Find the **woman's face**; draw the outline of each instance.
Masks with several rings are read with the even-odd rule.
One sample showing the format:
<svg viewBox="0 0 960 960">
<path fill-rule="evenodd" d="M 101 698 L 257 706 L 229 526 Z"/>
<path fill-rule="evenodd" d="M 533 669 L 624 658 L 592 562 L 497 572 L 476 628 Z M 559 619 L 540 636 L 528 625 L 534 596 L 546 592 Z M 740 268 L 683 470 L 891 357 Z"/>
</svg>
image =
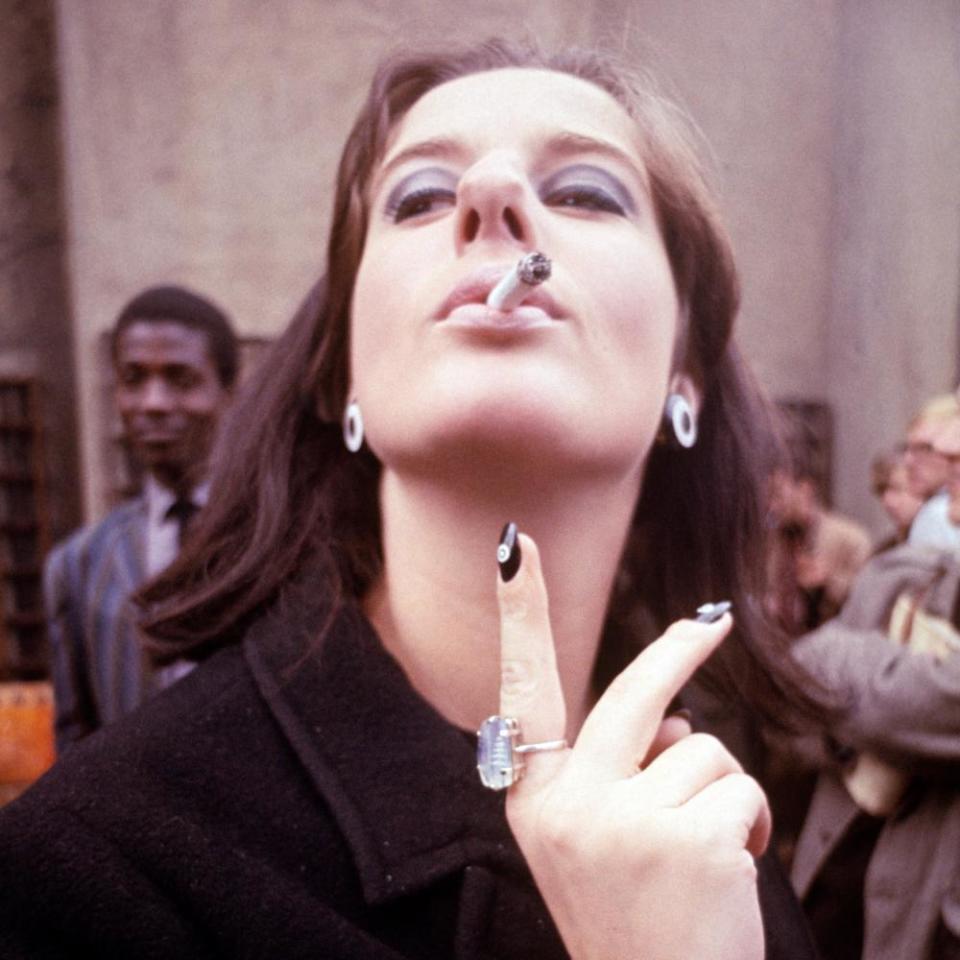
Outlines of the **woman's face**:
<svg viewBox="0 0 960 960">
<path fill-rule="evenodd" d="M 671 360 L 678 327 L 678 299 L 654 211 L 635 124 L 605 91 L 572 76 L 540 69 L 503 69 L 450 81 L 423 96 L 396 127 L 370 189 L 370 221 L 352 303 L 351 361 L 352 393 L 360 402 L 369 443 L 388 469 L 428 458 L 431 466 L 475 471 L 480 460 L 502 465 L 504 456 L 589 470 L 612 469 L 637 480 L 657 430 L 671 377 Z M 507 313 L 484 306 L 489 290 L 527 251 L 543 251 L 553 261 L 553 276 L 520 306 Z"/>
</svg>

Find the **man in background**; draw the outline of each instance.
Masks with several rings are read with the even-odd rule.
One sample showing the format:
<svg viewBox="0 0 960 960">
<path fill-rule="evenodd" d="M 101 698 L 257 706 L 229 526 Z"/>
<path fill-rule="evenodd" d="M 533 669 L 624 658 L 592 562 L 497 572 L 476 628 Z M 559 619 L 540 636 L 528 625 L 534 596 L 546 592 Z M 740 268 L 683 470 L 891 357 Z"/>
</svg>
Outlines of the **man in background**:
<svg viewBox="0 0 960 960">
<path fill-rule="evenodd" d="M 955 394 L 944 394 L 933 399 L 925 405 L 910 424 L 904 449 L 904 461 L 912 491 L 924 501 L 911 525 L 907 540 L 911 545 L 950 551 L 960 551 L 960 527 L 949 519 L 949 499 L 945 488 L 948 468 L 947 461 L 935 441 L 946 425 L 960 413 L 960 405 Z"/>
<path fill-rule="evenodd" d="M 157 670 L 147 660 L 137 625 L 138 612 L 129 597 L 141 584 L 173 561 L 192 515 L 207 501 L 207 465 L 219 418 L 227 406 L 238 371 L 238 344 L 229 320 L 222 311 L 198 295 L 178 287 L 156 287 L 144 291 L 123 307 L 111 335 L 111 353 L 116 384 L 114 397 L 131 455 L 145 474 L 142 494 L 112 510 L 102 521 L 79 530 L 49 553 L 43 578 L 48 621 L 55 705 L 55 736 L 59 753 L 77 740 L 134 709 L 147 696 L 181 676 L 192 666 L 182 662 Z"/>
</svg>

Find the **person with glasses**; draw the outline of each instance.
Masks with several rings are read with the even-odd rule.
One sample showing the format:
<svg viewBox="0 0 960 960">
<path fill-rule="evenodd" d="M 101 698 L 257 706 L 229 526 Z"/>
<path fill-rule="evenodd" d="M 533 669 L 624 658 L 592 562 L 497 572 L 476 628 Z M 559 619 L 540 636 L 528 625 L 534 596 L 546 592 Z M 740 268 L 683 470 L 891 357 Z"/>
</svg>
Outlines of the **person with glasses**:
<svg viewBox="0 0 960 960">
<path fill-rule="evenodd" d="M 957 415 L 960 409 L 956 395 L 951 393 L 936 397 L 925 405 L 910 424 L 904 449 L 904 462 L 912 491 L 924 500 L 910 527 L 908 541 L 911 545 L 944 550 L 960 550 L 960 527 L 949 519 L 948 497 L 944 487 L 947 475 L 947 462 L 935 443 L 935 439 L 947 422 Z"/>
</svg>

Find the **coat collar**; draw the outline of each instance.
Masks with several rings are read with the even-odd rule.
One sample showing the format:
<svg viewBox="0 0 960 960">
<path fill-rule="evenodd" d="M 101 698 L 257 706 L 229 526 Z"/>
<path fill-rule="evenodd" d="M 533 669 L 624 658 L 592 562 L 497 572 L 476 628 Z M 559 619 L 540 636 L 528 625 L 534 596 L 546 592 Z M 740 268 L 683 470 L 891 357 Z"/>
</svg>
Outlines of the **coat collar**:
<svg viewBox="0 0 960 960">
<path fill-rule="evenodd" d="M 503 796 L 482 788 L 476 772 L 474 737 L 448 723 L 415 692 L 396 661 L 387 653 L 370 625 L 354 607 L 345 608 L 331 618 L 319 602 L 274 609 L 250 630 L 244 643 L 245 655 L 258 686 L 294 751 L 330 810 L 351 849 L 367 902 L 378 903 L 408 894 L 468 865 L 485 864 L 518 876 L 528 876 L 527 868 L 505 822 Z"/>
</svg>

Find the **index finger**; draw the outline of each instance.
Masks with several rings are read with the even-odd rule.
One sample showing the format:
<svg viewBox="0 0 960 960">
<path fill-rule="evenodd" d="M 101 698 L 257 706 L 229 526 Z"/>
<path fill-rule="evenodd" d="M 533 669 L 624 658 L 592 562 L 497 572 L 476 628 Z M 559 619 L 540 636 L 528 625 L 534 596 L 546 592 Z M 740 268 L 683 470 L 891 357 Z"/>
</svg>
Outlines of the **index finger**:
<svg viewBox="0 0 960 960">
<path fill-rule="evenodd" d="M 502 717 L 512 717 L 519 721 L 524 743 L 531 743 L 561 739 L 565 736 L 566 712 L 550 623 L 547 593 L 537 548 L 533 540 L 524 534 L 517 534 L 515 550 L 519 550 L 521 561 L 515 575 L 508 581 L 499 578 L 497 592 L 500 614 L 501 663 L 500 711 Z M 550 751 L 527 757 L 526 775 L 512 790 L 522 789 L 553 775 L 567 751 Z"/>
<path fill-rule="evenodd" d="M 597 781 L 618 780 L 635 772 L 638 761 L 646 757 L 667 707 L 698 667 L 704 663 L 730 631 L 733 620 L 728 613 L 711 625 L 686 619 L 677 621 L 657 640 L 651 644 L 611 683 L 585 721 L 577 740 L 571 759 L 577 771 Z"/>
</svg>

